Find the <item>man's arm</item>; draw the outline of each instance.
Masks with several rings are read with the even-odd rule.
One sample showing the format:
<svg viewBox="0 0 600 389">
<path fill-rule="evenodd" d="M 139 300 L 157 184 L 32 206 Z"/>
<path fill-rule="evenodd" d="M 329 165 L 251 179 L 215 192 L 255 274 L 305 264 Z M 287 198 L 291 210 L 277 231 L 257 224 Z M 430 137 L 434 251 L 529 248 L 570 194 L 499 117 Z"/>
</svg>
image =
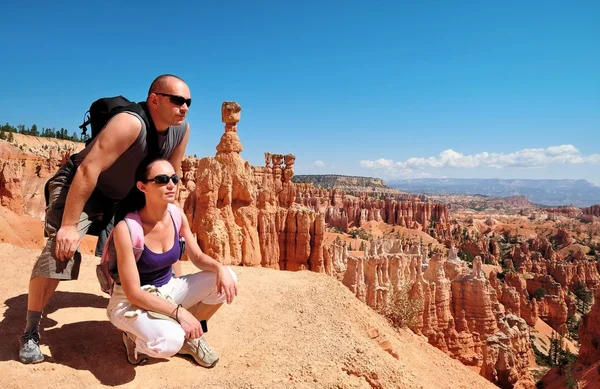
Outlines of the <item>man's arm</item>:
<svg viewBox="0 0 600 389">
<path fill-rule="evenodd" d="M 138 136 L 141 129 L 141 122 L 135 116 L 125 113 L 121 113 L 112 118 L 100 134 L 88 154 L 77 169 L 67 195 L 61 226 L 56 236 L 56 257 L 60 260 L 65 260 L 71 257 L 77 248 L 80 240 L 77 230 L 77 225 L 84 206 L 96 186 L 99 174 L 108 168 L 131 146 Z"/>
</svg>

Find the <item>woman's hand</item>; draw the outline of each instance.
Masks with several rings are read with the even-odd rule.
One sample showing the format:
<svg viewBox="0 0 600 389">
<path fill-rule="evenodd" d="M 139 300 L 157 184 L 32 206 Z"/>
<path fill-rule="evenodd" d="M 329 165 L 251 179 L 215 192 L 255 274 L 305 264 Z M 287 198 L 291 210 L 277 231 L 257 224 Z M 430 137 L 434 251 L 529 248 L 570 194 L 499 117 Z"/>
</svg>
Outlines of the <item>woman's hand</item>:
<svg viewBox="0 0 600 389">
<path fill-rule="evenodd" d="M 187 339 L 195 339 L 201 337 L 203 333 L 199 320 L 195 318 L 192 314 L 183 307 L 179 307 L 177 314 L 177 318 L 182 328 L 185 332 Z"/>
<path fill-rule="evenodd" d="M 219 295 L 225 294 L 227 303 L 229 304 L 233 301 L 234 297 L 238 295 L 237 285 L 226 266 L 220 266 L 218 272 L 217 271 L 216 284 L 217 290 Z"/>
</svg>

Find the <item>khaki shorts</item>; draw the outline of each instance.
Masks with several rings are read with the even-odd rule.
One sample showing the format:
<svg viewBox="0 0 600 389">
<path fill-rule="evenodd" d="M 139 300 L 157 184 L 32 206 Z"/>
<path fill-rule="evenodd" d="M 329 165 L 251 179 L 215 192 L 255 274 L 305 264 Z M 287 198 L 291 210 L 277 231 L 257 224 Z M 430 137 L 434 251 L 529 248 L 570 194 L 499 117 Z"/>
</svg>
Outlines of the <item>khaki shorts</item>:
<svg viewBox="0 0 600 389">
<path fill-rule="evenodd" d="M 31 278 L 39 276 L 64 280 L 74 280 L 78 278 L 81 260 L 81 255 L 78 248 L 73 257 L 64 261 L 57 260 L 55 254 L 55 236 L 61 224 L 67 195 L 76 170 L 72 162 L 68 160 L 49 181 L 49 204 L 46 208 L 45 219 L 45 234 L 48 238 L 47 242 L 36 262 L 32 271 Z M 102 217 L 105 201 L 95 191 L 83 208 L 77 227 L 81 239 L 86 234 L 93 221 Z"/>
</svg>

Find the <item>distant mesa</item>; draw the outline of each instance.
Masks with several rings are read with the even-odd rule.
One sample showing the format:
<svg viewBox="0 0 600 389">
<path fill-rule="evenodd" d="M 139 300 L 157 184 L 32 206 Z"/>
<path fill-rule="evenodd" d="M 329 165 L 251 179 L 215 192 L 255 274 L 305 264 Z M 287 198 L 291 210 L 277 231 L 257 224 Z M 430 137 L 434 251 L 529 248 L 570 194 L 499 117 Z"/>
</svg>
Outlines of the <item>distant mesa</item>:
<svg viewBox="0 0 600 389">
<path fill-rule="evenodd" d="M 424 194 L 450 194 L 481 195 L 501 197 L 506 197 L 518 195 L 524 196 L 533 203 L 549 206 L 555 206 L 574 205 L 580 207 L 586 207 L 600 203 L 600 188 L 585 180 L 561 179 L 498 179 L 428 178 L 393 180 L 388 182 L 389 186 L 409 193 Z"/>
</svg>

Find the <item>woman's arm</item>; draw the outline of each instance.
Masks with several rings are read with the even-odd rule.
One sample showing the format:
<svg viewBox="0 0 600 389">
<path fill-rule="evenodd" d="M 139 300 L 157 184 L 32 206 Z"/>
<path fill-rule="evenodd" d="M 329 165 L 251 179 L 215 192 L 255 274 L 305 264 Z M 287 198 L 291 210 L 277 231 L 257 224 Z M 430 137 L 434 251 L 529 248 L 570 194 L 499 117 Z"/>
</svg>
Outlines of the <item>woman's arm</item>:
<svg viewBox="0 0 600 389">
<path fill-rule="evenodd" d="M 238 295 L 237 285 L 227 268 L 217 261 L 204 253 L 203 253 L 191 231 L 187 218 L 183 211 L 179 208 L 178 208 L 182 218 L 182 223 L 179 235 L 185 238 L 186 246 L 186 251 L 192 263 L 199 269 L 205 271 L 217 273 L 217 290 L 221 293 L 225 293 L 228 305 L 232 302 L 234 297 Z"/>
</svg>

